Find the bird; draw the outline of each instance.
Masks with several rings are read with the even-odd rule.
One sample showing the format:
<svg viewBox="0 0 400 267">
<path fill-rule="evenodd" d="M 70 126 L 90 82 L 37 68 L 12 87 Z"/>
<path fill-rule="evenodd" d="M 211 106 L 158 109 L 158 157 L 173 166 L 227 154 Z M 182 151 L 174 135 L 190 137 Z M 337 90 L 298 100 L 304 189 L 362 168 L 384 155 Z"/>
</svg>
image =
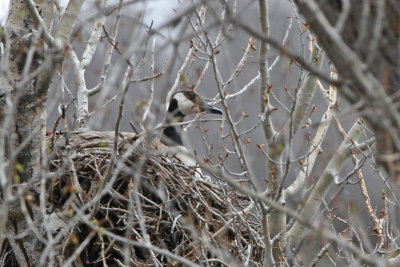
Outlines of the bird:
<svg viewBox="0 0 400 267">
<path fill-rule="evenodd" d="M 174 122 L 182 122 L 186 116 L 191 114 L 208 113 L 222 115 L 223 113 L 221 110 L 208 103 L 194 91 L 190 90 L 182 90 L 173 94 L 169 103 L 165 122 L 168 126 L 163 129 L 162 133 L 161 142 L 168 147 L 167 152 L 169 155 L 173 155 L 185 165 L 189 167 L 195 167 L 196 169 L 196 178 L 201 174 L 201 170 L 196 168 L 197 163 L 195 159 L 189 155 L 188 149 L 183 145 L 181 126 L 171 125 Z"/>
<path fill-rule="evenodd" d="M 152 139 L 150 148 L 155 157 L 162 156 L 166 159 L 173 158 L 177 159 L 183 165 L 195 171 L 194 176 L 197 178 L 202 176 L 201 170 L 198 167 L 197 161 L 190 155 L 189 151 L 185 146 L 182 139 L 182 126 L 172 125 L 177 122 L 182 122 L 186 116 L 192 114 L 209 113 L 221 115 L 224 113 L 221 110 L 209 104 L 195 92 L 190 90 L 181 90 L 172 95 L 169 102 L 166 117 L 164 121 L 165 128 L 163 129 L 160 137 Z M 111 155 L 113 151 L 114 135 L 115 131 L 98 131 L 78 130 L 67 134 L 63 133 L 57 133 L 51 137 L 50 143 L 55 147 L 53 154 L 57 154 L 60 151 L 64 151 L 67 146 L 77 152 L 76 157 L 86 152 L 92 155 Z M 119 137 L 123 139 L 118 145 L 118 151 L 121 155 L 128 149 L 128 145 L 136 142 L 142 134 L 135 129 L 136 133 L 124 132 L 119 132 Z M 145 147 L 147 142 L 143 141 Z M 65 138 L 58 138 L 63 135 Z"/>
</svg>

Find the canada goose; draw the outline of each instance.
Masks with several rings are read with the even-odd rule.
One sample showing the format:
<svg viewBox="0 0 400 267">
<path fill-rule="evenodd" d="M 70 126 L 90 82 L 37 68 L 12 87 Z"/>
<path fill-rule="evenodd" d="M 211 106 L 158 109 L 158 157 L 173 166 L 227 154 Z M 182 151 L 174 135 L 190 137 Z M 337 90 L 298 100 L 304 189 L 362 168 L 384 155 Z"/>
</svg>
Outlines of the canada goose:
<svg viewBox="0 0 400 267">
<path fill-rule="evenodd" d="M 179 91 L 172 95 L 168 108 L 165 124 L 171 124 L 177 121 L 181 123 L 186 115 L 194 114 L 203 112 L 217 114 L 222 114 L 222 111 L 205 102 L 197 93 L 187 90 Z M 185 165 L 189 167 L 197 167 L 197 161 L 189 156 L 187 148 L 183 144 L 180 126 L 170 125 L 163 129 L 161 139 L 153 139 L 152 144 L 152 148 L 156 154 L 166 156 L 173 156 L 179 160 Z M 75 150 L 81 152 L 86 150 L 90 150 L 92 154 L 112 154 L 114 135 L 114 131 L 105 132 L 103 131 L 75 131 L 68 135 L 68 140 L 73 144 Z M 138 139 L 140 133 L 119 132 L 119 136 L 123 139 L 118 146 L 118 150 L 124 151 L 126 149 L 125 145 L 134 142 Z M 50 141 L 52 145 L 56 142 L 57 149 L 54 149 L 54 153 L 65 146 L 65 141 L 56 137 Z M 198 177 L 201 173 L 200 169 L 196 168 L 195 176 Z"/>
<path fill-rule="evenodd" d="M 165 122 L 169 124 L 174 121 L 182 122 L 185 116 L 187 115 L 205 112 L 205 113 L 222 114 L 221 110 L 205 102 L 197 93 L 187 90 L 179 91 L 172 95 L 169 105 L 166 120 Z M 161 141 L 169 147 L 169 153 L 173 153 L 181 162 L 190 167 L 193 167 L 197 165 L 196 161 L 191 157 L 187 155 L 188 150 L 186 148 L 183 144 L 181 133 L 181 127 L 171 125 L 166 127 L 163 131 Z"/>
</svg>

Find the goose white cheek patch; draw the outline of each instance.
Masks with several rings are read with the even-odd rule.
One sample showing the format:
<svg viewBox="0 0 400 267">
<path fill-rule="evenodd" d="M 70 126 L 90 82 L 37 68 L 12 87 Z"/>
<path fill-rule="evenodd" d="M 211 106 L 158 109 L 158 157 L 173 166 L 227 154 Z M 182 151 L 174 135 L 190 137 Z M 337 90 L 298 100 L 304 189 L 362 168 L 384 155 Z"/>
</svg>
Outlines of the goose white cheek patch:
<svg viewBox="0 0 400 267">
<path fill-rule="evenodd" d="M 181 114 L 187 115 L 192 114 L 199 113 L 198 106 L 187 98 L 183 93 L 177 93 L 174 97 L 177 101 L 179 110 L 183 113 Z"/>
</svg>

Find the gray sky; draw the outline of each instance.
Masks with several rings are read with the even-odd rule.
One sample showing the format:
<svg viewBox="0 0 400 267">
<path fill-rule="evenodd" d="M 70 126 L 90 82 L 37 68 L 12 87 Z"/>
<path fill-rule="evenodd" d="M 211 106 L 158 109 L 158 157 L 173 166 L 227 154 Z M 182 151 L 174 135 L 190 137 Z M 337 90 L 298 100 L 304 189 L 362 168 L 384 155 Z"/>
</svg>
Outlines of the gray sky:
<svg viewBox="0 0 400 267">
<path fill-rule="evenodd" d="M 4 26 L 6 22 L 8 14 L 9 6 L 9 0 L 0 0 L 0 26 Z"/>
</svg>

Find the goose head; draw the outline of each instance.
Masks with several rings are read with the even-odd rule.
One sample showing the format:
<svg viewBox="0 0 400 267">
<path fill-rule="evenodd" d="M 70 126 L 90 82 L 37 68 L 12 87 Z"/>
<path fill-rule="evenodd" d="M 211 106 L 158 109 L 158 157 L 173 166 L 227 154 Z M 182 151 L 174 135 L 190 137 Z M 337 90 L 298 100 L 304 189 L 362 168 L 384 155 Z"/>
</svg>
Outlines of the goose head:
<svg viewBox="0 0 400 267">
<path fill-rule="evenodd" d="M 211 105 L 206 102 L 196 93 L 188 90 L 183 90 L 185 91 L 180 91 L 175 93 L 172 97 L 169 104 L 168 111 L 169 115 L 175 118 L 179 118 L 183 119 L 187 115 L 205 112 L 205 113 L 222 114 L 221 110 Z"/>
<path fill-rule="evenodd" d="M 196 93 L 194 91 L 186 90 L 176 92 L 172 96 L 168 107 L 167 120 L 169 122 L 171 117 L 178 121 L 183 121 L 184 117 L 191 114 L 203 113 L 222 114 L 222 111 L 206 102 Z M 163 134 L 165 138 L 163 138 L 163 142 L 168 144 L 177 145 L 183 145 L 182 139 L 180 134 L 177 130 L 175 126 L 169 126 L 164 129 Z"/>
</svg>

